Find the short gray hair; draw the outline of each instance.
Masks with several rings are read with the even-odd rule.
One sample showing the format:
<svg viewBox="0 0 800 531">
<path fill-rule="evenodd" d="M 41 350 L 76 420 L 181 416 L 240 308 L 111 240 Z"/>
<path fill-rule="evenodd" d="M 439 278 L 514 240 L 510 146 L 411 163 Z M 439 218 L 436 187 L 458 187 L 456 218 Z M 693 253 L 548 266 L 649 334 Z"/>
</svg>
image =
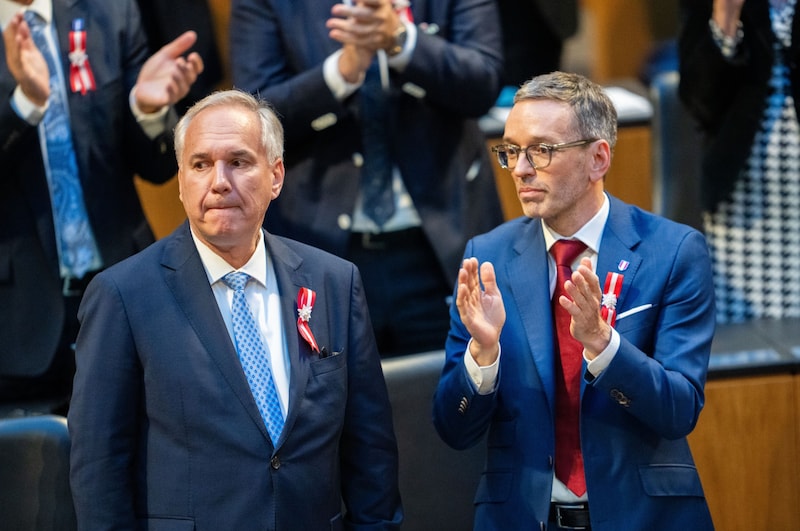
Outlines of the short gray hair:
<svg viewBox="0 0 800 531">
<path fill-rule="evenodd" d="M 269 162 L 273 163 L 283 157 L 283 150 L 284 136 L 283 127 L 272 107 L 269 103 L 239 89 L 231 89 L 213 93 L 200 100 L 189 108 L 179 121 L 174 130 L 174 146 L 178 164 L 180 165 L 184 147 L 186 131 L 192 120 L 203 110 L 214 107 L 233 106 L 242 108 L 257 115 L 261 126 L 261 145 L 265 150 Z"/>
<path fill-rule="evenodd" d="M 593 138 L 606 140 L 613 150 L 617 140 L 617 113 L 613 104 L 603 88 L 580 74 L 560 72 L 554 72 L 537 76 L 524 83 L 516 92 L 514 98 L 515 104 L 521 101 L 538 99 L 558 101 L 568 104 L 574 111 L 576 132 L 581 139 Z"/>
</svg>

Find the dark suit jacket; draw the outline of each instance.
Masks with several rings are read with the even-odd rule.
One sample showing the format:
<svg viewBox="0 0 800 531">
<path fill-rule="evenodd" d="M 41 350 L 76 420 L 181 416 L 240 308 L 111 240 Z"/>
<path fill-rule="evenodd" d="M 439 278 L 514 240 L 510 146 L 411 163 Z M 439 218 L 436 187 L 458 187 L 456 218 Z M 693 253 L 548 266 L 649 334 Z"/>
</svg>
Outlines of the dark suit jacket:
<svg viewBox="0 0 800 531">
<path fill-rule="evenodd" d="M 685 437 L 694 427 L 704 403 L 704 387 L 714 327 L 713 287 L 708 250 L 703 236 L 695 230 L 655 216 L 612 198 L 609 218 L 600 243 L 597 271 L 602 284 L 607 272 L 620 272 L 625 276 L 617 305 L 616 327 L 622 342 L 611 364 L 596 379 L 585 371 L 581 392 L 581 439 L 592 526 L 595 531 L 708 530 L 713 528 L 699 478 Z M 457 449 L 475 445 L 488 430 L 487 464 L 476 493 L 476 530 L 538 529 L 538 522 L 547 522 L 553 474 L 555 377 L 554 360 L 554 333 L 551 313 L 547 253 L 540 220 L 521 217 L 469 242 L 464 256 L 493 262 L 508 316 L 500 340 L 502 350 L 498 386 L 494 393 L 478 396 L 464 368 L 463 358 L 469 337 L 455 309 L 446 351 L 447 357 L 434 402 L 434 421 L 443 440 Z"/>
<path fill-rule="evenodd" d="M 476 121 L 491 108 L 499 92 L 502 58 L 499 26 L 494 0 L 416 0 L 411 4 L 415 23 L 421 27 L 412 60 L 402 74 L 391 72 L 391 115 L 386 127 L 393 132 L 392 151 L 446 277 L 454 282 L 464 244 L 469 236 L 491 229 L 503 220 L 484 137 Z M 232 0 L 231 51 L 234 86 L 258 93 L 274 105 L 285 127 L 287 175 L 280 202 L 270 206 L 265 226 L 270 230 L 343 255 L 349 238 L 350 220 L 359 187 L 360 171 L 356 164 L 361 147 L 357 110 L 358 92 L 342 104 L 337 101 L 323 80 L 322 63 L 340 45 L 329 37 L 325 24 L 334 1 L 302 0 Z"/>
<path fill-rule="evenodd" d="M 164 182 L 176 173 L 171 131 L 152 142 L 146 137 L 130 112 L 128 95 L 148 54 L 135 3 L 131 0 L 53 0 L 53 15 L 58 34 L 63 70 L 69 74 L 69 33 L 73 19 L 84 18 L 86 28 L 88 57 L 96 80 L 96 90 L 83 95 L 67 91 L 74 146 L 87 208 L 104 263 L 109 266 L 155 240 L 143 214 L 133 181 L 135 172 L 152 182 Z M 0 376 L 37 376 L 50 365 L 60 339 L 65 316 L 50 202 L 37 129 L 18 117 L 10 103 L 15 84 L 3 59 L 0 63 L 0 165 L 3 169 L 0 179 L 5 191 L 0 197 L 0 357 Z M 0 41 L 0 56 L 4 56 L 5 48 Z"/>
<path fill-rule="evenodd" d="M 79 313 L 82 323 L 77 349 L 77 373 L 69 420 L 72 442 L 72 488 L 81 529 L 160 529 L 234 530 L 342 529 L 345 523 L 355 529 L 397 529 L 401 516 L 397 486 L 397 451 L 387 393 L 358 272 L 352 264 L 306 245 L 266 234 L 266 245 L 273 262 L 279 288 L 286 343 L 290 359 L 290 396 L 285 428 L 276 446 L 272 445 L 254 401 L 186 223 L 167 238 L 94 278 L 87 291 Z M 297 293 L 304 286 L 318 293 L 309 324 L 319 346 L 335 354 L 321 360 L 297 332 Z M 342 516 L 342 499 L 348 512 Z"/>
<path fill-rule="evenodd" d="M 720 201 L 729 197 L 750 153 L 754 137 L 760 126 L 770 89 L 768 85 L 772 70 L 774 37 L 769 17 L 769 0 L 747 0 L 744 4 L 741 17 L 744 35 L 739 54 L 730 60 L 724 58 L 712 38 L 708 23 L 711 13 L 712 0 L 682 0 L 682 25 L 679 36 L 680 97 L 699 125 L 705 136 L 702 158 L 701 202 L 707 210 L 714 210 Z M 796 112 L 800 113 L 800 17 L 794 16 L 792 31 L 792 46 L 787 52 L 786 63 L 789 67 Z"/>
</svg>

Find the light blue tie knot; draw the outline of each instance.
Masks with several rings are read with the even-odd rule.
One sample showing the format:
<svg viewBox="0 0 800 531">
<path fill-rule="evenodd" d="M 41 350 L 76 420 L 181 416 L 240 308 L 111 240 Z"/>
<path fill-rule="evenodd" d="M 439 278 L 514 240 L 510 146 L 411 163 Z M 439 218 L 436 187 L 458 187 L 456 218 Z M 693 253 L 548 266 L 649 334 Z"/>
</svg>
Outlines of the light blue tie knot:
<svg viewBox="0 0 800 531">
<path fill-rule="evenodd" d="M 227 286 L 237 292 L 242 291 L 251 277 L 247 273 L 234 271 L 225 275 L 222 280 Z"/>
<path fill-rule="evenodd" d="M 232 324 L 235 346 L 246 378 L 259 411 L 273 442 L 277 443 L 284 424 L 284 419 L 278 395 L 270 366 L 268 348 L 262 338 L 261 332 L 247 303 L 244 289 L 251 277 L 246 273 L 234 271 L 225 275 L 221 280 L 234 291 L 231 309 Z"/>
</svg>

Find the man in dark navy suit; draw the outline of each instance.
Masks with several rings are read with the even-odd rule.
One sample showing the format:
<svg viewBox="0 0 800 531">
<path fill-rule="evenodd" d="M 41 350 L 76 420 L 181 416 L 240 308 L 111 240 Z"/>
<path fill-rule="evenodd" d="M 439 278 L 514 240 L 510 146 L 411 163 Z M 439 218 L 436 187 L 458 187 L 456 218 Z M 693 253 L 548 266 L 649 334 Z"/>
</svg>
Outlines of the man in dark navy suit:
<svg viewBox="0 0 800 531">
<path fill-rule="evenodd" d="M 280 194 L 284 181 L 282 127 L 272 109 L 248 94 L 235 90 L 213 93 L 188 110 L 175 130 L 180 196 L 189 221 L 142 252 L 98 274 L 89 285 L 79 313 L 82 325 L 77 344 L 77 374 L 69 422 L 71 437 L 71 484 L 80 529 L 312 530 L 333 529 L 398 530 L 402 520 L 397 478 L 398 459 L 389 401 L 358 271 L 352 263 L 304 244 L 266 233 L 261 227 L 265 211 Z M 225 285 L 230 275 L 245 276 L 244 294 L 253 325 L 247 342 L 239 332 L 234 290 Z M 266 379 L 274 382 L 269 420 L 263 420 L 259 389 L 250 383 Z M 248 369 L 250 358 L 267 364 L 258 375 Z M 247 359 L 248 346 L 262 345 L 260 354 Z"/>
</svg>

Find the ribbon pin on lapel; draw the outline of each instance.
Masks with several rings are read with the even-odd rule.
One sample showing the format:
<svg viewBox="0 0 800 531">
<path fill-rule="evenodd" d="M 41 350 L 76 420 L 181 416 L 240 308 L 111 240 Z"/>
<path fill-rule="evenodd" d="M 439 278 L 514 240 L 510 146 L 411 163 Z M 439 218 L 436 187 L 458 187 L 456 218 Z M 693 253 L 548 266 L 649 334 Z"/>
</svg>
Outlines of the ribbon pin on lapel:
<svg viewBox="0 0 800 531">
<path fill-rule="evenodd" d="M 298 313 L 297 326 L 300 334 L 310 346 L 313 352 L 320 352 L 318 345 L 314 336 L 310 329 L 309 322 L 316 297 L 315 291 L 304 287 L 298 291 L 297 309 Z"/>
<path fill-rule="evenodd" d="M 72 29 L 69 34 L 69 43 L 70 49 L 69 53 L 70 65 L 70 85 L 72 92 L 80 92 L 83 96 L 88 91 L 94 91 L 96 86 L 94 76 L 91 68 L 86 50 L 86 33 L 83 19 L 79 18 L 73 20 L 72 25 Z"/>
<path fill-rule="evenodd" d="M 616 308 L 617 300 L 621 291 L 624 277 L 622 274 L 609 272 L 607 274 L 601 302 L 601 316 L 609 325 L 613 327 L 615 323 L 617 313 Z"/>
</svg>

